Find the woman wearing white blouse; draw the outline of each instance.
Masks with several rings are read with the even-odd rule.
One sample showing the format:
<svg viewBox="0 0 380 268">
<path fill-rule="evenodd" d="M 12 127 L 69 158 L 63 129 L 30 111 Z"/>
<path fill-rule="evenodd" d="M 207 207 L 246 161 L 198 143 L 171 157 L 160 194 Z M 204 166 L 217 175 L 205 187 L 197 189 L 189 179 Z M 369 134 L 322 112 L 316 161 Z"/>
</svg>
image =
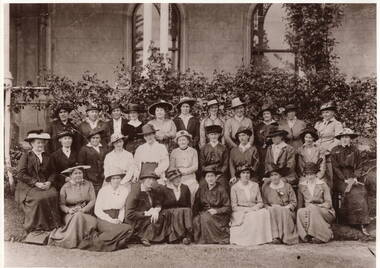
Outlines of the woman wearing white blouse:
<svg viewBox="0 0 380 268">
<path fill-rule="evenodd" d="M 138 171 L 132 154 L 123 148 L 125 136 L 118 133 L 114 133 L 111 137 L 110 145 L 111 145 L 115 148 L 105 156 L 104 165 L 104 176 L 107 177 L 113 174 L 125 174 L 121 181 L 121 184 L 124 185 L 130 186 L 130 184 L 134 179 L 138 178 Z"/>
<path fill-rule="evenodd" d="M 117 174 L 106 177 L 106 181 L 110 183 L 100 189 L 95 205 L 95 214 L 97 217 L 97 227 L 100 234 L 95 241 L 95 246 L 102 251 L 112 251 L 125 248 L 132 234 L 132 229 L 130 225 L 123 223 L 125 214 L 125 204 L 129 191 L 127 187 L 120 187 L 120 183 L 125 174 Z"/>
</svg>

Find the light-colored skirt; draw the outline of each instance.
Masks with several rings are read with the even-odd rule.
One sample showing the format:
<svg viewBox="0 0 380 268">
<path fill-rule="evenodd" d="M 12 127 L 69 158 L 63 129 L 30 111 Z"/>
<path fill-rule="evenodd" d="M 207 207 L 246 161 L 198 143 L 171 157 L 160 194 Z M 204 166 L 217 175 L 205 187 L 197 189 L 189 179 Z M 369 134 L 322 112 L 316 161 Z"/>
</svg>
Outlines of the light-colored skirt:
<svg viewBox="0 0 380 268">
<path fill-rule="evenodd" d="M 230 231 L 230 243 L 245 246 L 256 245 L 268 243 L 272 241 L 271 224 L 269 211 L 266 209 L 261 209 L 257 211 L 251 211 L 244 214 L 243 220 L 241 224 L 236 226 L 231 226 Z M 243 213 L 241 212 L 233 212 L 232 216 L 233 218 L 235 213 Z"/>
</svg>

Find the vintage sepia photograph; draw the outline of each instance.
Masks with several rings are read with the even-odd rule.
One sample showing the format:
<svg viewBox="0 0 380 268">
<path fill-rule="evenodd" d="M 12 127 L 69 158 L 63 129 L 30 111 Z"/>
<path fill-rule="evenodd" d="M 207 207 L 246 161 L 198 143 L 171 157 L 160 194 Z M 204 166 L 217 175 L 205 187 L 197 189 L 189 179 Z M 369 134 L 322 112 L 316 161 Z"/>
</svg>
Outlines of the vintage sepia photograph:
<svg viewBox="0 0 380 268">
<path fill-rule="evenodd" d="M 227 2 L 117 2 L 41 1 L 9 1 L 1 3 L 3 43 L 2 72 L 3 198 L 3 253 L 1 267 L 213 267 L 217 268 L 244 267 L 364 267 L 376 267 L 377 69 L 377 1 L 323 2 L 283 2 L 265 3 L 261 1 Z"/>
</svg>

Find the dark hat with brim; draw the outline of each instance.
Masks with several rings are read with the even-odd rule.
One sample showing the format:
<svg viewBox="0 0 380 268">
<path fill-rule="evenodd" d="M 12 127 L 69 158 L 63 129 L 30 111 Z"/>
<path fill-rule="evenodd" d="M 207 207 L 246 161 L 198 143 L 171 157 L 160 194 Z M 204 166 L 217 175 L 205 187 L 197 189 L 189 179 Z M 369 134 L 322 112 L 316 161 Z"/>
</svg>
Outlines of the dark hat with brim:
<svg viewBox="0 0 380 268">
<path fill-rule="evenodd" d="M 70 130 L 64 130 L 60 132 L 56 135 L 56 139 L 58 140 L 63 137 L 69 137 L 74 138 L 74 132 Z"/>
<path fill-rule="evenodd" d="M 140 133 L 138 133 L 138 135 L 143 136 L 156 133 L 156 131 L 153 126 L 154 125 L 148 124 L 144 125 L 142 128 L 142 132 Z"/>
<path fill-rule="evenodd" d="M 273 129 L 273 130 L 269 132 L 268 137 L 270 138 L 278 136 L 286 137 L 288 134 L 289 133 L 285 130 L 281 129 L 276 128 L 278 129 Z"/>
<path fill-rule="evenodd" d="M 207 108 L 210 108 L 211 106 L 218 105 L 219 107 L 219 103 L 216 99 L 212 99 L 212 100 L 207 101 Z"/>
<path fill-rule="evenodd" d="M 262 117 L 264 112 L 267 111 L 269 111 L 272 115 L 275 114 L 275 110 L 274 107 L 268 104 L 264 104 L 259 112 L 258 116 L 259 115 L 261 117 Z"/>
<path fill-rule="evenodd" d="M 98 105 L 94 104 L 89 104 L 86 108 L 86 112 L 93 110 L 101 111 L 99 110 L 101 110 Z"/>
<path fill-rule="evenodd" d="M 238 142 L 239 139 L 238 138 L 239 134 L 244 133 L 248 135 L 248 136 L 252 136 L 253 133 L 251 129 L 246 127 L 240 126 L 242 127 L 239 127 L 236 134 L 235 133 L 235 138 Z"/>
<path fill-rule="evenodd" d="M 207 165 L 209 166 L 205 166 L 202 171 L 203 176 L 204 176 L 208 173 L 213 173 L 217 176 L 223 173 L 215 166 L 217 165 Z"/>
<path fill-rule="evenodd" d="M 329 102 L 322 104 L 320 108 L 320 111 L 329 110 L 336 111 L 337 109 L 336 103 L 333 101 L 329 101 Z"/>
<path fill-rule="evenodd" d="M 168 112 L 171 111 L 173 109 L 173 105 L 170 103 L 163 100 L 160 100 L 160 101 L 153 104 L 148 108 L 148 113 L 153 116 L 155 115 L 155 111 L 157 107 L 161 108 L 166 109 L 164 110 Z"/>
<path fill-rule="evenodd" d="M 266 171 L 265 177 L 270 177 L 272 173 L 278 173 L 282 178 L 282 176 L 286 176 L 289 172 L 289 168 L 285 167 L 281 168 L 275 168 L 267 172 Z"/>
<path fill-rule="evenodd" d="M 135 112 L 139 113 L 144 112 L 144 110 L 143 106 L 139 104 L 129 103 L 126 108 L 125 111 L 126 113 Z"/>
<path fill-rule="evenodd" d="M 118 173 L 120 174 L 115 174 L 107 176 L 105 179 L 106 182 L 110 182 L 113 177 L 120 177 L 118 178 L 123 179 L 125 175 L 124 173 Z"/>
<path fill-rule="evenodd" d="M 240 174 L 245 171 L 249 171 L 252 175 L 253 170 L 251 166 L 246 164 L 242 165 L 239 165 L 236 169 L 236 174 L 235 172 L 236 177 L 240 177 Z"/>
<path fill-rule="evenodd" d="M 27 133 L 27 137 L 23 141 L 30 142 L 36 139 L 45 140 L 50 140 L 51 137 L 50 136 L 48 133 L 44 133 L 42 129 L 38 130 L 32 130 Z"/>
<path fill-rule="evenodd" d="M 285 114 L 291 111 L 297 111 L 297 107 L 293 104 L 290 104 L 285 107 L 285 112 L 284 110 Z"/>
<path fill-rule="evenodd" d="M 140 180 L 150 178 L 157 180 L 159 179 L 159 176 L 154 172 L 155 170 L 158 166 L 158 164 L 154 162 L 143 162 L 141 166 L 141 172 L 139 178 Z"/>
<path fill-rule="evenodd" d="M 109 108 L 110 113 L 111 112 L 116 109 L 120 109 L 122 112 L 123 108 L 121 104 L 117 102 L 113 102 L 113 104 L 112 102 Z"/>
<path fill-rule="evenodd" d="M 310 134 L 314 139 L 314 141 L 318 140 L 319 136 L 318 138 L 317 130 L 315 128 L 309 127 L 310 128 L 306 128 L 301 132 L 300 137 L 303 142 L 304 140 L 304 139 L 306 135 L 306 134 Z"/>
<path fill-rule="evenodd" d="M 91 137 L 93 137 L 95 135 L 99 134 L 101 135 L 103 133 L 104 129 L 100 128 L 96 128 L 96 129 L 91 130 L 87 137 L 87 139 L 91 139 Z"/>
<path fill-rule="evenodd" d="M 63 174 L 69 173 L 71 174 L 74 170 L 79 169 L 83 171 L 84 170 L 89 169 L 92 167 L 89 165 L 82 165 L 76 164 L 76 165 L 66 169 L 60 172 Z"/>
<path fill-rule="evenodd" d="M 167 180 L 171 181 L 182 176 L 181 171 L 180 173 L 179 169 L 173 168 L 166 171 L 165 175 Z"/>
<path fill-rule="evenodd" d="M 209 125 L 211 126 L 206 126 L 205 128 L 206 134 L 215 133 L 221 134 L 223 132 L 223 128 L 219 125 Z"/>
<path fill-rule="evenodd" d="M 340 139 L 345 136 L 348 136 L 353 139 L 359 136 L 356 132 L 355 134 L 354 131 L 349 128 L 344 128 L 339 134 L 335 136 L 336 139 Z"/>
<path fill-rule="evenodd" d="M 59 118 L 59 112 L 62 110 L 64 110 L 68 112 L 69 114 L 73 109 L 74 108 L 70 105 L 65 103 L 61 104 L 59 104 L 54 111 L 53 117 L 55 118 Z"/>
<path fill-rule="evenodd" d="M 191 106 L 192 106 L 196 103 L 196 99 L 189 97 L 183 97 L 183 99 L 182 97 L 177 105 L 177 108 L 179 111 L 182 105 L 183 104 L 187 103 L 188 104 Z"/>
</svg>

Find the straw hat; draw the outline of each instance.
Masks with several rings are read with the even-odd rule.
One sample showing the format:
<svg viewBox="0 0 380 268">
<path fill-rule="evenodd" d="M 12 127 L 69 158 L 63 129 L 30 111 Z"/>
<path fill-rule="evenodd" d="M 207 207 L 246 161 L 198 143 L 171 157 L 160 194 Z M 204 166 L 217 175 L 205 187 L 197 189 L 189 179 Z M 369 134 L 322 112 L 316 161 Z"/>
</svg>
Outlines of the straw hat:
<svg viewBox="0 0 380 268">
<path fill-rule="evenodd" d="M 239 97 L 235 97 L 237 98 L 232 99 L 231 104 L 231 109 L 234 109 L 238 107 L 243 106 L 246 104 L 242 102 Z"/>
<path fill-rule="evenodd" d="M 191 138 L 192 140 L 192 135 L 187 131 L 185 130 L 181 130 L 176 133 L 175 142 L 177 143 L 179 138 L 184 136 L 188 138 L 190 142 Z"/>
<path fill-rule="evenodd" d="M 352 138 L 352 139 L 358 137 L 359 135 L 355 133 L 354 132 L 354 131 L 349 128 L 344 128 L 339 134 L 334 137 L 337 139 L 339 139 L 343 137 L 344 136 L 348 136 Z"/>
<path fill-rule="evenodd" d="M 177 109 L 180 110 L 180 109 L 182 105 L 182 104 L 186 103 L 190 105 L 191 106 L 192 106 L 196 103 L 196 99 L 190 97 L 184 96 L 186 97 L 182 97 L 177 105 Z"/>
<path fill-rule="evenodd" d="M 68 168 L 62 171 L 61 170 L 61 174 L 71 173 L 75 170 L 77 169 L 84 170 L 89 169 L 92 167 L 89 165 L 82 165 L 76 164 L 75 166 Z"/>
<path fill-rule="evenodd" d="M 148 113 L 153 116 L 155 115 L 155 111 L 157 107 L 159 107 L 165 109 L 167 111 L 171 111 L 173 109 L 173 105 L 170 103 L 163 100 L 161 100 L 157 102 L 148 107 Z"/>
<path fill-rule="evenodd" d="M 118 173 L 120 174 L 115 174 L 107 176 L 105 179 L 106 182 L 110 182 L 113 177 L 118 177 L 116 176 L 120 177 L 120 179 L 124 178 L 125 174 L 123 173 Z"/>
<path fill-rule="evenodd" d="M 109 144 L 109 146 L 114 145 L 112 144 L 122 139 L 124 139 L 127 137 L 119 133 L 113 133 L 111 136 Z"/>
<path fill-rule="evenodd" d="M 219 105 L 219 102 L 215 99 L 211 99 L 213 100 L 209 100 L 207 103 L 207 106 L 208 108 L 214 105 Z"/>
<path fill-rule="evenodd" d="M 39 129 L 41 130 L 32 130 L 27 133 L 27 137 L 23 140 L 29 142 L 36 139 L 46 140 L 50 140 L 50 135 L 48 133 L 44 133 L 43 130 Z"/>
</svg>

